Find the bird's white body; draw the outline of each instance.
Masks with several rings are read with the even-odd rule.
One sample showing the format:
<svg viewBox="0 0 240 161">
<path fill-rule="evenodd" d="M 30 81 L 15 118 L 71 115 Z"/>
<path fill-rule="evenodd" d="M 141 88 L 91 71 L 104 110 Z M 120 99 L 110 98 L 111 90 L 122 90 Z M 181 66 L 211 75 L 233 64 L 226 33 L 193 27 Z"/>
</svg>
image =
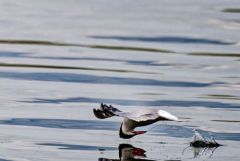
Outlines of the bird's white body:
<svg viewBox="0 0 240 161">
<path fill-rule="evenodd" d="M 145 133 L 145 131 L 134 131 L 134 128 L 141 126 L 145 126 L 154 123 L 158 121 L 162 121 L 166 120 L 171 121 L 177 121 L 178 119 L 177 117 L 164 110 L 152 109 L 140 109 L 128 112 L 123 112 L 111 106 L 112 105 L 108 106 L 107 105 L 101 104 L 101 108 L 96 110 L 97 109 L 94 109 L 94 113 L 96 117 L 102 119 L 110 117 L 115 116 L 123 117 L 124 118 L 119 131 L 120 137 L 125 138 L 130 138 L 136 135 Z"/>
</svg>

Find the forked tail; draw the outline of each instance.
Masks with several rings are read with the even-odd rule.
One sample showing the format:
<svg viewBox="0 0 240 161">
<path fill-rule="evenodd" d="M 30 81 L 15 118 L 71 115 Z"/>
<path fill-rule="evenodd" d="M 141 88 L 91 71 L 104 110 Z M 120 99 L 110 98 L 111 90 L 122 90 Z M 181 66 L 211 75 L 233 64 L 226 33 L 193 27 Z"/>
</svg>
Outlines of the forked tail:
<svg viewBox="0 0 240 161">
<path fill-rule="evenodd" d="M 96 117 L 100 119 L 104 119 L 107 118 L 114 116 L 118 115 L 115 113 L 117 112 L 122 112 L 116 108 L 115 108 L 111 105 L 108 106 L 108 105 L 101 103 L 101 105 L 99 109 L 93 109 L 93 112 Z"/>
</svg>

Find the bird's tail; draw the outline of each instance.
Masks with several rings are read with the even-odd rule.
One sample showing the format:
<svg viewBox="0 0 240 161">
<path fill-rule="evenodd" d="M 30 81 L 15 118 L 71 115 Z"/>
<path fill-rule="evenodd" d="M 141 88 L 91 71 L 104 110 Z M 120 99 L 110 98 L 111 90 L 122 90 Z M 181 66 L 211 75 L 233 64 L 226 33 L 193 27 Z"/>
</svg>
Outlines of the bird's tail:
<svg viewBox="0 0 240 161">
<path fill-rule="evenodd" d="M 118 115 L 115 113 L 117 112 L 122 112 L 116 108 L 115 108 L 111 105 L 108 106 L 108 105 L 101 103 L 100 108 L 98 109 L 93 109 L 93 112 L 96 117 L 100 119 L 103 119 L 108 118 L 114 116 Z"/>
</svg>

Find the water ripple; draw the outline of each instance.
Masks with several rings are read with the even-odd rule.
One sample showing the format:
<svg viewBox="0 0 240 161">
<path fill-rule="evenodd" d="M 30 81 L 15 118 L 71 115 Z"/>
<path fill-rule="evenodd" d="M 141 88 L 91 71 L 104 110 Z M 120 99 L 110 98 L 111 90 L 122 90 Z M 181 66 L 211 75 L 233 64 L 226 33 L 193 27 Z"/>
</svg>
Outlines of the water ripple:
<svg viewBox="0 0 240 161">
<path fill-rule="evenodd" d="M 60 73 L 35 73 L 15 72 L 0 72 L 0 78 L 5 78 L 17 80 L 27 80 L 44 81 L 59 82 L 78 83 L 99 84 L 107 84 L 128 85 L 133 85 L 150 86 L 154 86 L 175 87 L 205 87 L 217 84 L 219 84 L 219 82 L 206 83 L 197 82 L 175 81 L 155 80 L 153 79 L 129 78 L 105 76 L 101 76 L 85 74 Z"/>
<path fill-rule="evenodd" d="M 70 129 L 74 129 L 93 130 L 108 130 L 115 131 L 119 129 L 120 125 L 120 123 L 118 122 L 108 121 L 104 121 L 84 120 L 76 120 L 56 119 L 52 119 L 24 118 L 12 118 L 14 119 L 6 120 L 0 120 L 0 124 L 10 125 L 29 126 L 33 126 L 49 128 L 53 128 Z"/>
<path fill-rule="evenodd" d="M 120 122 L 108 121 L 83 120 L 77 120 L 55 119 L 51 119 L 29 118 L 12 118 L 14 119 L 6 120 L 0 120 L 0 124 L 7 125 L 29 126 L 32 126 L 48 128 L 72 129 L 89 130 L 105 130 L 118 131 L 118 130 L 120 126 Z M 191 127 L 187 127 L 178 125 L 170 125 L 162 124 L 151 130 L 151 135 L 160 135 L 174 137 L 187 138 L 191 138 L 193 135 L 193 130 Z M 240 133 L 213 132 L 199 129 L 197 130 L 202 133 L 204 136 L 208 136 L 210 133 L 218 140 L 229 140 L 240 141 Z M 58 146 L 63 146 L 64 148 L 71 149 L 82 149 L 87 148 L 80 145 L 71 145 L 61 144 Z M 88 147 L 88 148 L 96 150 L 97 147 Z M 57 145 L 55 144 L 51 145 L 53 146 Z"/>
<path fill-rule="evenodd" d="M 13 63 L 15 64 L 7 63 L 1 63 L 0 61 L 0 67 L 4 67 L 25 68 L 34 68 L 51 69 L 58 69 L 73 70 L 77 70 L 94 71 L 104 71 L 111 72 L 128 73 L 134 73 L 151 74 L 155 74 L 152 72 L 135 71 L 133 70 L 117 69 L 100 68 L 86 67 L 69 66 L 54 65 L 50 65 L 34 64 L 21 64 Z"/>
<path fill-rule="evenodd" d="M 36 145 L 39 145 L 59 147 L 58 149 L 70 150 L 74 150 L 89 151 L 104 151 L 117 150 L 117 148 L 115 147 L 102 147 L 98 146 L 82 145 L 69 144 L 57 143 L 43 143 L 39 144 Z"/>
<path fill-rule="evenodd" d="M 164 36 L 152 37 L 134 36 L 90 36 L 88 37 L 99 39 L 111 39 L 125 41 L 134 41 L 151 42 L 169 43 L 180 43 L 187 44 L 185 43 L 198 44 L 205 44 L 222 45 L 231 45 L 236 43 L 231 42 L 227 42 L 219 40 L 210 39 L 204 38 L 197 38 L 172 36 Z"/>
<path fill-rule="evenodd" d="M 21 45 L 34 45 L 49 46 L 53 46 L 66 47 L 70 46 L 71 47 L 80 47 L 97 49 L 114 50 L 139 51 L 148 52 L 152 52 L 169 53 L 173 53 L 175 52 L 170 50 L 164 49 L 154 48 L 130 46 L 125 46 L 107 45 L 90 45 L 84 44 L 70 43 L 58 42 L 42 40 L 16 40 L 4 39 L 0 39 L 0 44 L 4 44 Z"/>
<path fill-rule="evenodd" d="M 202 101 L 196 100 L 192 101 L 188 100 L 151 100 L 153 101 L 145 100 L 137 100 L 117 99 L 110 99 L 98 98 L 78 97 L 70 97 L 72 98 L 54 99 L 44 99 L 36 98 L 30 101 L 22 101 L 20 102 L 33 103 L 55 103 L 53 104 L 62 103 L 68 103 L 72 102 L 79 103 L 95 103 L 104 102 L 109 104 L 113 104 L 129 106 L 167 106 L 184 107 L 182 108 L 189 107 L 196 107 L 194 106 L 213 108 L 231 108 L 240 109 L 240 104 L 229 103 L 225 103 L 214 101 Z"/>
<path fill-rule="evenodd" d="M 159 128 L 155 128 L 151 131 L 156 133 L 158 134 L 152 134 L 155 135 L 159 135 L 158 133 L 160 133 L 160 135 L 168 136 L 175 137 L 179 137 L 184 138 L 182 137 L 191 138 L 193 135 L 193 129 L 188 127 L 176 125 L 161 125 L 157 127 Z M 211 138 L 210 134 L 217 140 L 227 140 L 240 141 L 240 133 L 236 133 L 220 132 L 214 132 L 198 129 L 197 130 L 204 136 L 209 136 L 209 138 Z M 162 133 L 164 134 L 161 134 Z"/>
</svg>

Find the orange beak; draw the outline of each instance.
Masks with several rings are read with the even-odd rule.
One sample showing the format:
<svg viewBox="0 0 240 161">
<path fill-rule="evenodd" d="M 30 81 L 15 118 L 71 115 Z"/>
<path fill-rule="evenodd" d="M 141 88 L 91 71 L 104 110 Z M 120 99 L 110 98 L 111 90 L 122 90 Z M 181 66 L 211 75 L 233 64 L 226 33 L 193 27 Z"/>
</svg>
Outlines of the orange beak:
<svg viewBox="0 0 240 161">
<path fill-rule="evenodd" d="M 146 131 L 134 131 L 134 134 L 137 135 L 146 133 Z"/>
</svg>

